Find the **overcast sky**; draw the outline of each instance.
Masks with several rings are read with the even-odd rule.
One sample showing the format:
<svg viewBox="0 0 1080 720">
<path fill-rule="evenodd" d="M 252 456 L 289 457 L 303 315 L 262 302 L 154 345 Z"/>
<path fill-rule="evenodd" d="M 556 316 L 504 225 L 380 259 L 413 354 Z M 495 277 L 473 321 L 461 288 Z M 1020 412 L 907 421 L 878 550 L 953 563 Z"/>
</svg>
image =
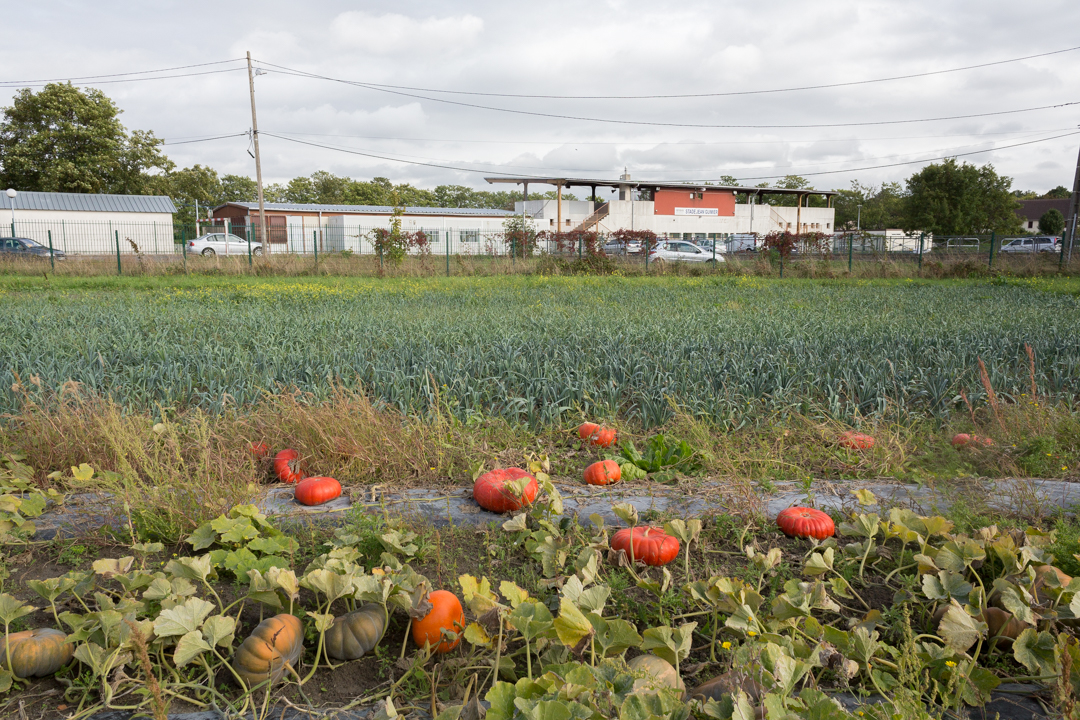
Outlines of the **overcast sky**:
<svg viewBox="0 0 1080 720">
<path fill-rule="evenodd" d="M 819 188 L 847 188 L 851 182 L 903 181 L 921 165 L 864 168 L 1022 143 L 1078 130 L 1080 106 L 967 119 L 842 127 L 764 128 L 677 127 L 683 125 L 838 125 L 991 113 L 1080 101 L 1080 50 L 969 71 L 845 87 L 749 95 L 671 99 L 536 99 L 457 94 L 436 91 L 538 95 L 661 95 L 741 92 L 860 81 L 941 70 L 1060 50 L 1080 44 L 1080 1 L 1003 3 L 991 0 L 863 2 L 650 2 L 622 1 L 519 3 L 490 0 L 444 2 L 112 2 L 5 2 L 0 79 L 20 81 L 125 73 L 242 58 L 247 50 L 268 73 L 256 79 L 264 177 L 268 183 L 323 170 L 362 179 L 379 175 L 425 187 L 449 183 L 485 188 L 484 174 L 615 178 L 625 166 L 635 179 L 703 181 L 730 174 L 751 185 L 790 173 L 805 175 Z M 255 175 L 246 137 L 182 144 L 178 141 L 247 132 L 251 120 L 246 65 L 235 62 L 164 74 L 220 72 L 171 79 L 95 84 L 119 103 L 128 128 L 150 130 L 170 143 L 166 152 L 180 166 L 207 164 L 224 173 Z M 1061 184 L 1071 188 L 1080 134 L 967 157 L 1014 178 L 1014 187 L 1042 191 Z M 270 133 L 363 153 L 478 170 L 471 172 L 380 160 L 270 137 Z M 286 74 L 270 64 L 342 80 L 416 88 L 395 94 L 338 82 Z M 449 104 L 427 98 L 592 120 L 544 117 Z M 0 103 L 8 105 L 17 86 L 0 87 Z"/>
</svg>

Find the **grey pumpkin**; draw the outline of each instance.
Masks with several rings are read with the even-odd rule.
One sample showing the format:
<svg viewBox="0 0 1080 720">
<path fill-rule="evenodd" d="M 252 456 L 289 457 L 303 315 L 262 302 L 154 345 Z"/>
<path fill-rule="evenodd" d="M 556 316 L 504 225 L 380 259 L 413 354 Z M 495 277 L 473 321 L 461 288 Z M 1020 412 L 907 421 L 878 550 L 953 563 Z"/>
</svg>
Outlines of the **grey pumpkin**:
<svg viewBox="0 0 1080 720">
<path fill-rule="evenodd" d="M 370 652 L 382 639 L 387 627 L 387 614 L 385 608 L 377 603 L 367 603 L 358 609 L 345 615 L 336 618 L 325 634 L 325 645 L 328 656 L 336 660 L 355 660 Z"/>
</svg>

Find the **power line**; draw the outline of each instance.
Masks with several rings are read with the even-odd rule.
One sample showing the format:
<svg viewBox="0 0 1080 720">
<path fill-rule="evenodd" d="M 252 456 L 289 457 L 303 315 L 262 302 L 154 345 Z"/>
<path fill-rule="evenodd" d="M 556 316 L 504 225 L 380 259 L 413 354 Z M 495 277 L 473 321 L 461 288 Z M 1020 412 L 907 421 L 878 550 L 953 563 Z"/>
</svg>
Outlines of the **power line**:
<svg viewBox="0 0 1080 720">
<path fill-rule="evenodd" d="M 245 70 L 241 67 L 216 70 L 149 77 L 137 77 L 109 80 L 101 80 L 89 82 L 73 82 L 72 85 L 98 85 L 171 79 L 200 76 L 235 72 Z M 50 81 L 41 81 L 32 83 L 18 82 L 0 82 L 0 87 L 5 88 L 28 87 L 42 87 L 48 85 Z"/>
<path fill-rule="evenodd" d="M 321 75 L 284 68 L 278 72 L 282 74 L 324 80 L 401 96 L 463 107 L 530 116 L 621 125 L 633 125 L 670 127 L 733 129 L 800 129 L 877 126 L 946 121 L 1016 114 L 1072 106 L 1080 103 L 1075 101 L 1029 108 L 930 118 L 842 123 L 798 124 L 716 124 L 682 123 L 628 120 L 557 114 L 481 105 L 419 95 Z M 282 67 L 262 62 L 273 67 Z"/>
<path fill-rule="evenodd" d="M 241 137 L 248 137 L 248 132 L 243 132 L 223 135 L 183 140 L 175 140 L 171 141 L 167 140 L 162 141 L 162 145 L 170 146 L 175 145 L 197 143 L 211 141 L 228 138 Z"/>
<path fill-rule="evenodd" d="M 311 142 L 263 131 L 261 135 L 278 138 L 293 143 L 391 162 L 471 173 L 485 173 L 513 177 L 526 177 L 532 179 L 539 179 L 551 177 L 550 173 L 543 175 L 524 176 L 514 173 L 490 170 L 482 170 L 432 162 L 423 162 L 415 160 L 405 160 L 388 156 Z M 797 173 L 808 176 L 814 176 L 871 170 L 931 162 L 957 157 L 963 157 L 1044 142 L 1080 134 L 1079 130 L 1055 136 L 979 150 L 961 153 L 951 153 L 943 156 L 886 164 L 836 170 L 805 173 Z M 745 180 L 760 180 L 782 178 L 787 175 L 773 175 L 745 178 Z M 791 167 L 789 174 L 793 174 L 799 169 Z"/>
<path fill-rule="evenodd" d="M 0 84 L 14 84 L 59 82 L 79 80 L 90 80 L 102 78 L 112 78 L 133 75 L 139 75 L 152 74 L 203 67 L 240 61 L 244 58 L 233 58 L 235 59 L 224 60 L 152 70 L 85 76 L 45 79 L 0 81 Z"/>
<path fill-rule="evenodd" d="M 856 86 L 946 74 L 1013 63 L 1070 52 L 1080 49 L 1080 45 L 1069 48 L 1020 57 L 954 68 L 865 80 L 782 88 L 740 91 L 683 94 L 623 95 L 550 95 L 501 93 L 439 89 L 361 82 L 357 83 L 373 88 L 402 90 L 476 96 L 529 99 L 610 100 L 663 99 L 677 99 L 755 95 L 814 90 Z M 276 67 L 282 67 L 263 62 L 264 64 Z"/>
<path fill-rule="evenodd" d="M 554 145 L 607 146 L 627 146 L 632 145 L 653 146 L 690 147 L 720 145 L 799 143 L 871 142 L 876 141 L 915 139 L 938 139 L 952 137 L 990 136 L 1005 135 L 1024 135 L 1063 131 L 1072 129 L 1071 127 L 999 132 L 959 133 L 950 133 L 939 135 L 917 135 L 853 138 L 777 138 L 765 140 L 720 141 L 580 141 L 555 139 L 551 140 L 501 140 L 434 138 L 417 138 L 382 136 L 366 136 L 328 133 L 309 133 L 293 131 L 280 131 L 286 134 L 296 136 L 344 138 L 352 139 L 402 141 L 409 142 L 433 142 L 453 144 Z"/>
</svg>

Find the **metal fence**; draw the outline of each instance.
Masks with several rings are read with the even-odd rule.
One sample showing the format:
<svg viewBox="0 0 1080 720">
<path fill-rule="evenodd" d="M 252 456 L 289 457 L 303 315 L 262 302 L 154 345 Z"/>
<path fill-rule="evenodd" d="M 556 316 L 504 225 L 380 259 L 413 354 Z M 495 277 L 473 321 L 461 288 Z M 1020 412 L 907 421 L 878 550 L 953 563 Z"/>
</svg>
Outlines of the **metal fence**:
<svg viewBox="0 0 1080 720">
<path fill-rule="evenodd" d="M 140 255 L 166 260 L 186 260 L 189 255 L 245 257 L 250 262 L 261 253 L 257 227 L 218 220 L 189 225 L 147 222 L 78 222 L 17 219 L 6 228 L 13 237 L 29 239 L 69 259 L 115 256 L 120 269 L 122 256 Z M 795 263 L 817 259 L 853 262 L 871 259 L 923 263 L 930 260 L 985 262 L 990 269 L 1005 256 L 1023 257 L 1025 253 L 1012 253 L 1007 239 L 995 236 L 931 237 L 925 234 L 879 233 L 836 233 L 818 242 L 796 242 L 794 249 L 780 262 Z M 323 256 L 378 255 L 375 232 L 388 226 L 349 224 L 340 217 L 329 217 L 319 225 L 291 224 L 269 226 L 270 255 Z M 447 266 L 451 257 L 478 258 L 523 257 L 523 253 L 503 230 L 499 222 L 489 221 L 487 227 L 445 226 L 446 221 L 439 219 L 432 225 L 443 223 L 443 227 L 410 226 L 407 232 L 422 232 L 427 240 L 425 250 L 413 248 L 411 252 L 447 257 Z M 650 264 L 647 252 L 627 252 L 604 235 L 586 234 L 553 237 L 545 233 L 530 253 L 582 258 L 593 253 L 621 256 L 622 261 Z M 685 233 L 659 236 L 657 242 L 689 242 L 706 252 L 697 259 L 751 258 L 763 253 L 762 236 L 754 234 Z M 1060 250 L 1055 253 L 1039 252 L 1038 257 L 1060 259 Z"/>
</svg>

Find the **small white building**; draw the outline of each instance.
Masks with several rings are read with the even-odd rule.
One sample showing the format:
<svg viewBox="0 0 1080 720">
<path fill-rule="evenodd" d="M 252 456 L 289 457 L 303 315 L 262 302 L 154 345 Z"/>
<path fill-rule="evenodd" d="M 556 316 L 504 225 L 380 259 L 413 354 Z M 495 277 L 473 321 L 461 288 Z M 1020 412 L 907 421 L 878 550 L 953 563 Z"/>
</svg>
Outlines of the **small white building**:
<svg viewBox="0 0 1080 720">
<path fill-rule="evenodd" d="M 120 253 L 140 252 L 150 254 L 170 254 L 178 251 L 174 237 L 173 218 L 176 208 L 171 198 L 164 196 L 147 196 L 17 191 L 15 198 L 9 198 L 6 193 L 0 192 L 0 234 L 32 239 L 46 246 L 51 242 L 54 248 L 68 255 L 115 254 L 118 243 Z"/>
</svg>

